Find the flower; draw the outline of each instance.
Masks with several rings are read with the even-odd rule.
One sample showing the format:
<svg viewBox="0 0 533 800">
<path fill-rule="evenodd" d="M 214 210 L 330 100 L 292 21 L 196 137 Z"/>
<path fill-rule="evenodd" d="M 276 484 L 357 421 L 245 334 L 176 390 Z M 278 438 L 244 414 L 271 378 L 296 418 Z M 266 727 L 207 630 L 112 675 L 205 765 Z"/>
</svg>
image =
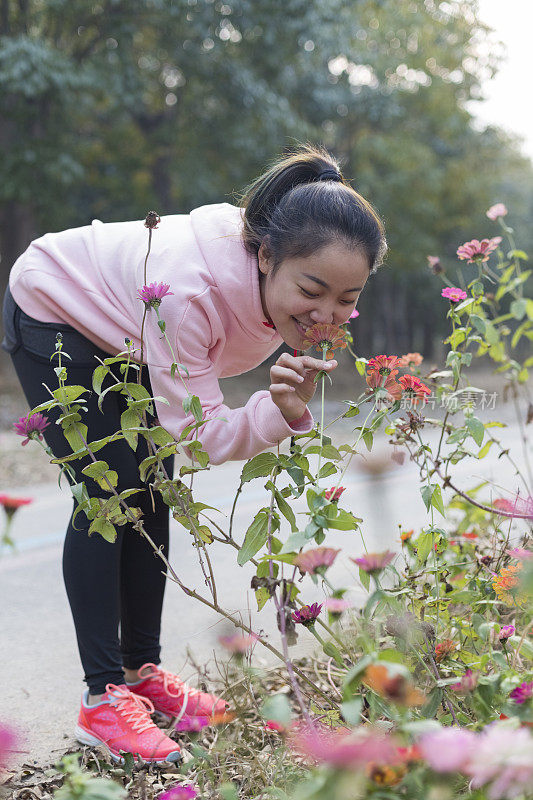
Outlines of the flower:
<svg viewBox="0 0 533 800">
<path fill-rule="evenodd" d="M 502 626 L 498 635 L 499 642 L 506 643 L 509 638 L 514 635 L 516 631 L 515 626 L 511 625 Z"/>
<path fill-rule="evenodd" d="M 472 788 L 476 789 L 490 783 L 490 788 L 487 793 L 489 800 L 500 800 L 521 797 L 529 794 L 533 780 L 533 738 L 527 729 L 521 728 L 514 728 L 503 722 L 494 722 L 486 727 L 476 738 L 476 745 L 469 753 L 469 757 L 464 771 L 472 780 Z"/>
<path fill-rule="evenodd" d="M 529 682 L 523 682 L 512 690 L 509 695 L 510 699 L 514 700 L 515 703 L 520 705 L 524 703 L 533 696 L 533 681 Z"/>
<path fill-rule="evenodd" d="M 349 558 L 355 563 L 364 571 L 373 575 L 378 575 L 393 559 L 396 554 L 388 550 L 381 553 L 367 553 L 363 556 L 358 558 Z"/>
<path fill-rule="evenodd" d="M 435 647 L 435 660 L 439 663 L 442 661 L 455 651 L 457 646 L 455 642 L 451 639 L 446 639 L 439 643 Z"/>
<path fill-rule="evenodd" d="M 366 392 L 375 394 L 377 390 L 382 389 L 387 392 L 389 396 L 393 401 L 400 400 L 402 395 L 402 385 L 396 381 L 395 377 L 398 372 L 397 370 L 393 370 L 391 374 L 384 377 L 376 370 L 372 370 L 366 373 L 366 381 L 369 388 Z"/>
<path fill-rule="evenodd" d="M 354 309 L 350 315 L 349 319 L 354 319 L 358 317 L 360 312 L 356 309 L 354 307 Z"/>
<path fill-rule="evenodd" d="M 423 356 L 417 352 L 412 353 L 408 353 L 402 356 L 399 361 L 398 366 L 402 368 L 408 368 L 412 370 L 417 366 L 421 364 L 423 360 Z"/>
<path fill-rule="evenodd" d="M 348 601 L 341 598 L 328 597 L 325 602 L 325 607 L 332 616 L 333 618 L 338 619 L 344 611 L 352 607 L 352 604 Z"/>
<path fill-rule="evenodd" d="M 8 759 L 12 752 L 16 741 L 16 737 L 12 730 L 6 727 L 0 722 L 0 770 L 7 766 Z"/>
<path fill-rule="evenodd" d="M 345 490 L 345 487 L 340 486 L 336 487 L 332 487 L 325 491 L 325 497 L 328 501 L 333 502 L 337 502 L 342 494 Z"/>
<path fill-rule="evenodd" d="M 487 210 L 486 215 L 490 220 L 495 221 L 499 218 L 507 215 L 508 211 L 506 207 L 503 203 L 496 203 Z"/>
<path fill-rule="evenodd" d="M 407 773 L 407 767 L 403 764 L 398 764 L 394 765 L 371 762 L 366 766 L 366 774 L 368 778 L 376 784 L 382 786 L 394 786 L 401 782 Z"/>
<path fill-rule="evenodd" d="M 451 303 L 452 302 L 458 302 L 467 298 L 467 293 L 459 288 L 455 287 L 446 287 L 441 291 L 441 295 L 445 298 L 449 299 Z"/>
<path fill-rule="evenodd" d="M 3 494 L 0 494 L 0 505 L 2 505 L 8 517 L 12 517 L 18 509 L 21 506 L 29 504 L 33 502 L 33 498 L 18 498 Z"/>
<path fill-rule="evenodd" d="M 477 685 L 479 676 L 478 673 L 474 673 L 471 669 L 467 669 L 459 682 L 452 684 L 450 688 L 461 694 L 466 694 L 474 690 Z"/>
<path fill-rule="evenodd" d="M 412 530 L 402 532 L 400 535 L 400 539 L 402 543 L 403 544 L 409 541 L 413 535 L 414 533 L 414 529 L 410 529 Z"/>
<path fill-rule="evenodd" d="M 512 502 L 508 499 L 500 498 L 496 499 L 492 504 L 495 509 L 506 512 L 506 514 L 522 518 L 533 519 L 533 497 L 529 496 L 523 498 L 517 494 Z"/>
<path fill-rule="evenodd" d="M 388 668 L 382 664 L 373 664 L 366 668 L 363 678 L 363 681 L 368 687 L 381 696 L 394 703 L 408 707 L 419 706 L 423 704 L 425 700 L 425 695 L 415 687 L 411 683 L 404 675 L 400 674 L 391 675 Z"/>
<path fill-rule="evenodd" d="M 325 572 L 328 567 L 332 565 L 341 549 L 337 549 L 326 547 L 318 547 L 298 554 L 293 562 L 302 572 L 312 574 Z"/>
<path fill-rule="evenodd" d="M 404 375 L 399 378 L 399 382 L 403 389 L 403 391 L 407 396 L 411 397 L 416 406 L 420 399 L 425 404 L 427 395 L 431 395 L 431 390 L 421 381 L 416 376 L 410 375 Z"/>
<path fill-rule="evenodd" d="M 45 429 L 50 423 L 46 417 L 38 412 L 34 414 L 20 417 L 18 421 L 13 424 L 14 429 L 18 435 L 27 437 L 22 443 L 23 446 L 27 444 L 30 439 L 38 439 L 42 440 L 42 434 Z"/>
<path fill-rule="evenodd" d="M 314 603 L 311 605 L 304 605 L 300 607 L 300 609 L 292 613 L 292 620 L 296 623 L 300 623 L 307 627 L 314 625 L 314 624 L 320 613 L 322 608 L 322 604 Z"/>
<path fill-rule="evenodd" d="M 462 538 L 473 540 L 478 538 L 478 534 L 474 532 L 466 532 L 461 534 Z"/>
<path fill-rule="evenodd" d="M 177 785 L 162 793 L 157 796 L 157 800 L 192 800 L 197 797 L 197 790 L 191 786 L 181 785 Z"/>
<path fill-rule="evenodd" d="M 238 632 L 231 635 L 219 637 L 219 643 L 228 650 L 233 653 L 242 654 L 251 648 L 260 637 L 255 634 L 242 634 Z"/>
<path fill-rule="evenodd" d="M 332 358 L 334 349 L 343 349 L 347 347 L 346 337 L 347 337 L 346 331 L 339 327 L 330 323 L 317 323 L 307 329 L 303 343 L 303 349 L 307 349 L 314 345 L 319 352 L 326 350 L 326 358 Z"/>
<path fill-rule="evenodd" d="M 288 728 L 284 725 L 274 720 L 267 720 L 265 725 L 265 729 L 271 731 L 275 731 L 282 734 L 286 734 L 288 732 Z"/>
<path fill-rule="evenodd" d="M 528 560 L 533 558 L 533 551 L 527 549 L 521 548 L 513 548 L 508 550 L 505 552 L 513 558 L 521 560 Z"/>
<path fill-rule="evenodd" d="M 477 261 L 482 262 L 488 261 L 490 253 L 495 250 L 502 240 L 502 237 L 498 236 L 491 239 L 482 239 L 481 241 L 474 239 L 464 244 L 457 249 L 457 254 L 460 260 L 464 260 L 468 259 L 468 263 L 473 263 Z"/>
<path fill-rule="evenodd" d="M 512 605 L 516 603 L 516 590 L 519 580 L 517 573 L 522 569 L 522 563 L 515 565 L 511 565 L 502 569 L 499 574 L 494 575 L 492 582 L 493 587 L 497 597 L 502 602 Z"/>
<path fill-rule="evenodd" d="M 160 216 L 154 211 L 149 211 L 145 219 L 144 226 L 150 229 L 155 229 L 161 221 Z"/>
<path fill-rule="evenodd" d="M 344 769 L 364 769 L 369 762 L 386 763 L 398 763 L 399 757 L 394 739 L 381 733 L 368 730 L 366 726 L 362 726 L 353 731 L 349 731 L 341 729 L 331 730 L 315 725 L 311 727 L 301 727 L 291 735 L 289 743 L 291 748 L 313 761 Z"/>
<path fill-rule="evenodd" d="M 369 360 L 367 367 L 367 371 L 376 370 L 381 375 L 390 375 L 397 374 L 392 371 L 400 364 L 401 359 L 396 356 L 379 355 Z"/>
<path fill-rule="evenodd" d="M 163 298 L 168 295 L 173 295 L 173 292 L 169 291 L 170 284 L 153 282 L 151 284 L 145 285 L 140 289 L 138 290 L 137 297 L 143 301 L 147 307 L 151 307 L 158 308 Z"/>
<path fill-rule="evenodd" d="M 427 258 L 429 268 L 435 275 L 440 274 L 444 271 L 442 266 L 440 262 L 440 258 L 436 256 L 432 256 L 428 255 Z"/>
<path fill-rule="evenodd" d="M 418 746 L 424 759 L 428 762 L 431 768 L 437 772 L 450 772 L 461 771 L 466 765 L 470 756 L 474 751 L 476 746 L 476 734 L 459 727 L 448 727 L 440 730 L 424 734 L 418 742 Z"/>
</svg>

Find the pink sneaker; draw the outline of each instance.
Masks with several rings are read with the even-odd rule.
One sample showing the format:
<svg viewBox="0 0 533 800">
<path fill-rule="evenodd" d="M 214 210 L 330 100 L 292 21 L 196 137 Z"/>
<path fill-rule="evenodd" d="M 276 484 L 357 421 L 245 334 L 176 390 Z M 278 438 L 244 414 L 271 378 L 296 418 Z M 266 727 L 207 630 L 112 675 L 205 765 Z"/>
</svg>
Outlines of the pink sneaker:
<svg viewBox="0 0 533 800">
<path fill-rule="evenodd" d="M 131 753 L 135 756 L 140 756 L 144 761 L 160 763 L 166 761 L 174 762 L 181 759 L 180 747 L 160 730 L 152 721 L 150 716 L 154 710 L 152 703 L 145 698 L 136 696 L 124 685 L 107 684 L 106 691 L 101 702 L 93 706 L 87 704 L 88 690 L 83 694 L 78 721 L 75 731 L 76 739 L 83 744 L 95 746 L 103 745 L 115 761 L 123 762 L 120 751 Z"/>
<path fill-rule="evenodd" d="M 154 664 L 146 663 L 137 671 L 140 681 L 127 684 L 130 689 L 140 696 L 148 698 L 159 713 L 168 720 L 175 718 L 175 729 L 179 731 L 190 731 L 199 730 L 206 725 L 231 718 L 226 712 L 228 704 L 214 695 L 202 692 L 189 686 L 176 675 L 161 668 Z"/>
</svg>

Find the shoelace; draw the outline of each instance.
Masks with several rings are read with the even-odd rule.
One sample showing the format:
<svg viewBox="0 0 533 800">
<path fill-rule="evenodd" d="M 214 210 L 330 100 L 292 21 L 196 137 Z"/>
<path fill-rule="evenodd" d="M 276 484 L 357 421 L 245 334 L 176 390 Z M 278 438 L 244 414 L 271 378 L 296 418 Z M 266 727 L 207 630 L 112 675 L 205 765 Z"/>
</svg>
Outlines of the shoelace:
<svg viewBox="0 0 533 800">
<path fill-rule="evenodd" d="M 110 699 L 110 705 L 113 705 L 122 716 L 129 722 L 135 731 L 141 733 L 155 725 L 149 717 L 155 710 L 153 704 L 149 699 L 134 694 L 125 687 L 112 684 L 106 684 L 106 690 Z"/>
<path fill-rule="evenodd" d="M 188 699 L 202 694 L 200 691 L 191 687 L 186 683 L 177 679 L 174 674 L 154 664 L 147 664 L 151 671 L 138 677 L 147 678 L 152 678 L 163 683 L 164 690 L 172 697 L 177 698 L 183 693 L 183 701 L 182 706 L 176 717 L 175 721 L 179 722 L 185 713 L 187 705 Z M 172 688 L 178 691 L 173 693 Z"/>
</svg>

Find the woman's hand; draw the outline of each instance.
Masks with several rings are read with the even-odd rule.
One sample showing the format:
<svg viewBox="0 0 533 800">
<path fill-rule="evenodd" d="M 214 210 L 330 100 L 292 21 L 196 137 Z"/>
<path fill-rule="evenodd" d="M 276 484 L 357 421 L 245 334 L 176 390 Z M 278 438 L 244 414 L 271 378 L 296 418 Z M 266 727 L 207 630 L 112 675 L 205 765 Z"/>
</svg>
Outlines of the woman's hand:
<svg viewBox="0 0 533 800">
<path fill-rule="evenodd" d="M 315 394 L 317 384 L 313 382 L 317 373 L 322 370 L 329 372 L 337 367 L 337 360 L 326 361 L 305 355 L 301 356 L 294 356 L 284 352 L 270 370 L 271 383 L 269 390 L 273 401 L 280 410 L 286 421 L 290 424 L 304 415 L 308 403 Z"/>
</svg>

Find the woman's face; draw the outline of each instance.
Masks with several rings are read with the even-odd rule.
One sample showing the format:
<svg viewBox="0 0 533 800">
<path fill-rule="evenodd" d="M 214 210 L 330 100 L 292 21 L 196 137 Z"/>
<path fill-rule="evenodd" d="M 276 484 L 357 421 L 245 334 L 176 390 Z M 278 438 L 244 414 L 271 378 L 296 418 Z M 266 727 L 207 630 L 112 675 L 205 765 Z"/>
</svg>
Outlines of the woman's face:
<svg viewBox="0 0 533 800">
<path fill-rule="evenodd" d="M 265 316 L 273 322 L 277 331 L 288 345 L 295 349 L 303 349 L 306 328 L 316 323 L 331 323 L 338 325 L 346 322 L 354 308 L 369 275 L 368 259 L 362 251 L 349 249 L 341 243 L 334 243 L 324 247 L 310 256 L 290 258 L 283 261 L 274 275 L 271 262 L 262 244 L 258 254 L 259 263 L 261 299 Z"/>
</svg>

